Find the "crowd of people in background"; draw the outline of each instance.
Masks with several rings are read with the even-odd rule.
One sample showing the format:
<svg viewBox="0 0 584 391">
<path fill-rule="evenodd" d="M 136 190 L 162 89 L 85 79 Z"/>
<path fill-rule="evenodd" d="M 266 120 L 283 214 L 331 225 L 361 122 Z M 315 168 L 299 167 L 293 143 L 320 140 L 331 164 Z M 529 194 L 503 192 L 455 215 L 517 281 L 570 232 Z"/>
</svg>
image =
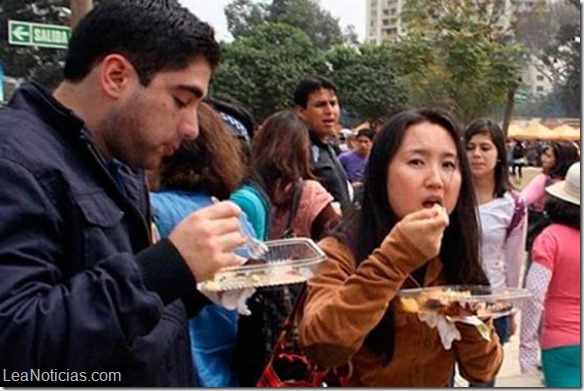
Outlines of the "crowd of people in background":
<svg viewBox="0 0 584 391">
<path fill-rule="evenodd" d="M 284 322 L 301 296 L 305 300 L 297 330 L 297 345 L 309 361 L 321 368 L 349 367 L 349 386 L 452 386 L 455 370 L 473 386 L 493 386 L 503 361 L 503 346 L 517 330 L 516 314 L 480 319 L 484 328 L 413 313 L 397 298 L 401 289 L 448 285 L 483 285 L 497 289 L 526 287 L 533 295 L 521 305 L 520 360 L 523 373 L 534 373 L 542 365 L 546 385 L 580 387 L 580 154 L 575 143 L 507 140 L 501 127 L 492 119 L 476 119 L 463 127 L 446 110 L 411 107 L 397 112 L 382 124 L 352 130 L 340 125 L 342 93 L 327 77 L 310 74 L 298 81 L 288 109 L 275 112 L 260 123 L 240 103 L 205 96 L 221 55 L 212 28 L 174 1 L 129 0 L 124 2 L 107 0 L 96 6 L 74 29 L 64 67 L 64 79 L 53 92 L 27 82 L 0 113 L 0 216 L 0 363 L 5 372 L 24 372 L 34 368 L 47 371 L 119 371 L 116 386 L 255 386 L 278 341 Z M 199 291 L 197 285 L 225 267 L 242 265 L 249 257 L 245 236 L 263 240 L 303 237 L 313 239 L 327 256 L 307 284 L 212 293 Z M 525 165 L 541 165 L 543 171 L 520 192 L 511 179 L 522 179 Z M 47 383 L 61 385 L 67 382 L 59 378 Z"/>
</svg>

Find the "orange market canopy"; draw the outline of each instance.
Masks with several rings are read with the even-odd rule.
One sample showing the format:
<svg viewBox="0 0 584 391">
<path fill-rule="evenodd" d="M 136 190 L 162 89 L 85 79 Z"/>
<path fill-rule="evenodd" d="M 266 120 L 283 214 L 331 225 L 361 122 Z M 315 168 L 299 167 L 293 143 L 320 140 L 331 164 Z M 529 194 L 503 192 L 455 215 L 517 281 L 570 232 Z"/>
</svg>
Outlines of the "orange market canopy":
<svg viewBox="0 0 584 391">
<path fill-rule="evenodd" d="M 580 129 L 572 127 L 565 124 L 560 126 L 553 129 L 553 132 L 556 136 L 558 140 L 575 141 L 580 140 Z"/>
<path fill-rule="evenodd" d="M 508 132 L 508 136 L 513 138 L 522 139 L 548 139 L 551 131 L 550 129 L 538 122 L 533 122 L 523 126 L 515 125 L 510 125 Z"/>
<path fill-rule="evenodd" d="M 539 122 L 532 122 L 524 126 L 520 126 L 515 124 L 510 124 L 508 131 L 508 136 L 512 138 L 523 139 L 554 140 L 570 140 L 572 141 L 580 139 L 580 129 L 574 128 L 568 125 L 562 125 L 553 129 L 547 127 Z"/>
<path fill-rule="evenodd" d="M 508 130 L 508 136 L 512 138 L 520 138 L 523 127 L 513 123 L 509 125 Z"/>
</svg>

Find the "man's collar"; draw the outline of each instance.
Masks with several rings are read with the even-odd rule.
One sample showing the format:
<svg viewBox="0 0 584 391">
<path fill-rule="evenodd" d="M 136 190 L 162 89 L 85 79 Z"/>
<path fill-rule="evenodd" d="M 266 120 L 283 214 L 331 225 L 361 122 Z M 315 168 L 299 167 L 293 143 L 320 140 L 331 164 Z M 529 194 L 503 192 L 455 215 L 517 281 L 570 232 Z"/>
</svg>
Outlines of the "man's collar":
<svg viewBox="0 0 584 391">
<path fill-rule="evenodd" d="M 325 146 L 330 144 L 330 140 L 331 136 L 328 136 L 326 142 L 322 141 L 321 137 L 315 132 L 311 130 L 309 133 L 310 141 L 314 144 L 321 146 Z"/>
<path fill-rule="evenodd" d="M 16 92 L 10 103 L 27 110 L 32 110 L 43 120 L 48 123 L 55 124 L 59 124 L 59 128 L 64 128 L 68 130 L 67 134 L 73 133 L 78 134 L 84 126 L 84 121 L 73 113 L 70 109 L 66 107 L 56 99 L 45 89 L 41 86 L 33 82 L 27 82 Z"/>
</svg>

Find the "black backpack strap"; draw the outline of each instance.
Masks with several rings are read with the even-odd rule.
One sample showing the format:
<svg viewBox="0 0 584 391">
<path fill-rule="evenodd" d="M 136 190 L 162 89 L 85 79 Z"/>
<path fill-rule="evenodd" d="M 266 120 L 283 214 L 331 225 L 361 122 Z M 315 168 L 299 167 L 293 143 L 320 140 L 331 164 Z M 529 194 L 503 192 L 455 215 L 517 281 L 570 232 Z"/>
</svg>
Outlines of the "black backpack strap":
<svg viewBox="0 0 584 391">
<path fill-rule="evenodd" d="M 304 186 L 304 181 L 302 178 L 294 184 L 294 188 L 293 193 L 290 213 L 286 230 L 284 236 L 288 236 L 293 232 L 292 227 L 293 220 L 295 217 L 298 209 Z"/>
<path fill-rule="evenodd" d="M 273 207 L 269 196 L 266 192 L 261 183 L 257 181 L 252 179 L 248 179 L 247 184 L 252 187 L 253 187 L 255 191 L 259 194 L 262 202 L 265 207 L 265 212 L 266 232 L 271 223 L 271 211 Z"/>
</svg>

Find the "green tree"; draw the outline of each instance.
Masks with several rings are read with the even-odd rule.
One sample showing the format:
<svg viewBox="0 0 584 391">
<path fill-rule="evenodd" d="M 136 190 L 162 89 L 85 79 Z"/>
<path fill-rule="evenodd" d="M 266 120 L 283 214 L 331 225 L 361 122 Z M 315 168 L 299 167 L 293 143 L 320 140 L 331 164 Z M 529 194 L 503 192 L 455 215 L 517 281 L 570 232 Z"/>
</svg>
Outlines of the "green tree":
<svg viewBox="0 0 584 391">
<path fill-rule="evenodd" d="M 258 3 L 252 0 L 235 0 L 225 7 L 225 13 L 227 20 L 228 28 L 234 39 L 249 36 L 257 27 L 266 22 L 287 24 L 295 27 L 305 32 L 317 48 L 326 50 L 337 44 L 356 42 L 356 35 L 350 29 L 343 33 L 339 25 L 339 20 L 321 7 L 317 0 L 272 0 L 268 3 Z"/>
<path fill-rule="evenodd" d="M 580 43 L 575 41 L 574 38 L 580 35 L 579 31 L 579 26 L 573 25 L 563 25 L 555 40 L 551 42 L 544 51 L 549 56 L 541 58 L 550 66 L 555 66 L 557 72 L 561 73 L 560 80 L 555 86 L 551 93 L 535 102 L 529 114 L 536 116 L 557 117 L 580 117 L 581 113 L 581 56 Z M 553 46 L 554 42 L 557 46 Z"/>
<path fill-rule="evenodd" d="M 227 20 L 228 30 L 235 39 L 247 36 L 259 25 L 266 21 L 266 16 L 267 12 L 266 5 L 262 3 L 257 3 L 252 0 L 234 0 L 223 9 Z"/>
<path fill-rule="evenodd" d="M 298 29 L 285 24 L 271 23 L 264 23 L 257 28 L 247 37 L 238 39 L 230 43 L 222 43 L 224 61 L 214 77 L 211 92 L 212 96 L 230 98 L 240 102 L 252 111 L 256 120 L 261 121 L 275 111 L 290 107 L 292 103 L 292 94 L 297 82 L 301 77 L 315 69 L 324 69 L 322 58 L 314 45 L 305 33 Z"/>
<path fill-rule="evenodd" d="M 17 20 L 41 23 L 66 24 L 68 15 L 66 5 L 69 1 L 59 0 L 0 0 L 0 24 L 4 27 L 0 31 L 0 56 L 6 75 L 17 78 L 36 79 L 48 85 L 55 82 L 54 77 L 59 71 L 66 52 L 58 49 L 41 48 L 30 46 L 8 45 L 8 20 Z"/>
<path fill-rule="evenodd" d="M 465 122 L 481 116 L 492 116 L 505 106 L 509 93 L 516 88 L 520 75 L 522 52 L 521 46 L 513 42 L 510 27 L 504 24 L 504 10 L 500 1 L 484 1 L 479 3 L 463 2 L 452 0 L 412 0 L 408 2 L 402 17 L 407 25 L 408 35 L 394 44 L 394 51 L 402 55 L 395 55 L 395 61 L 402 62 L 396 66 L 409 84 L 409 102 L 416 105 L 432 105 L 445 107 L 454 112 Z"/>
<path fill-rule="evenodd" d="M 580 95 L 581 87 L 581 44 L 577 39 L 580 35 L 581 26 L 580 21 L 581 6 L 578 0 L 567 0 L 563 2 L 547 3 L 535 8 L 533 12 L 520 16 L 517 26 L 518 39 L 524 42 L 530 54 L 540 60 L 535 64 L 539 72 L 551 82 L 553 89 L 548 95 L 534 99 L 521 108 L 519 115 L 541 117 L 579 117 L 581 112 L 581 99 Z"/>
<path fill-rule="evenodd" d="M 554 39 L 547 44 L 544 48 L 541 57 L 542 62 L 556 73 L 556 80 L 560 80 L 555 86 L 554 92 L 549 98 L 549 103 L 554 104 L 561 103 L 560 110 L 555 114 L 565 116 L 580 117 L 581 109 L 581 43 L 577 40 L 581 34 L 580 18 L 574 18 L 569 22 L 561 25 Z M 572 2 L 573 5 L 581 12 L 581 4 Z"/>
<path fill-rule="evenodd" d="M 337 46 L 326 55 L 327 62 L 330 66 L 329 75 L 335 83 L 339 89 L 339 96 L 343 107 L 351 113 L 368 120 L 378 120 L 387 117 L 402 107 L 406 102 L 407 96 L 402 83 L 398 80 L 396 71 L 394 67 L 394 57 L 391 51 L 391 46 L 387 44 L 378 45 L 374 44 L 365 44 L 359 48 L 343 46 Z"/>
</svg>

